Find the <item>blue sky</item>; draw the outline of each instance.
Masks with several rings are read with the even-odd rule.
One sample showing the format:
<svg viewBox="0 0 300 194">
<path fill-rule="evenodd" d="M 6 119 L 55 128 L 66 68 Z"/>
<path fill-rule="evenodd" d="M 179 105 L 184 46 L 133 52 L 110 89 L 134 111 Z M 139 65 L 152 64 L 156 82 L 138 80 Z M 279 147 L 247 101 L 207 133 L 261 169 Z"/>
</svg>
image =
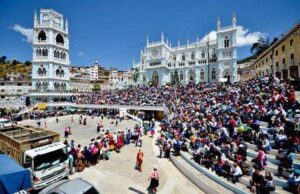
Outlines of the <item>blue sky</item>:
<svg viewBox="0 0 300 194">
<path fill-rule="evenodd" d="M 160 39 L 161 30 L 173 45 L 177 45 L 177 39 L 181 39 L 181 43 L 185 43 L 188 37 L 191 42 L 196 40 L 197 35 L 201 38 L 216 29 L 216 18 L 220 16 L 223 27 L 230 24 L 232 13 L 236 11 L 238 25 L 242 26 L 240 33 L 241 45 L 238 50 L 238 58 L 244 58 L 250 54 L 249 48 L 254 39 L 261 35 L 267 35 L 271 39 L 275 36 L 279 36 L 300 19 L 300 0 L 295 0 L 181 0 L 60 0 L 0 0 L 0 56 L 5 55 L 10 59 L 14 58 L 23 61 L 32 59 L 32 44 L 26 40 L 33 26 L 33 12 L 42 8 L 51 8 L 63 14 L 69 21 L 71 65 L 90 65 L 96 60 L 106 67 L 117 67 L 122 70 L 131 67 L 133 58 L 138 59 L 140 51 L 145 44 L 147 34 L 152 42 Z"/>
</svg>

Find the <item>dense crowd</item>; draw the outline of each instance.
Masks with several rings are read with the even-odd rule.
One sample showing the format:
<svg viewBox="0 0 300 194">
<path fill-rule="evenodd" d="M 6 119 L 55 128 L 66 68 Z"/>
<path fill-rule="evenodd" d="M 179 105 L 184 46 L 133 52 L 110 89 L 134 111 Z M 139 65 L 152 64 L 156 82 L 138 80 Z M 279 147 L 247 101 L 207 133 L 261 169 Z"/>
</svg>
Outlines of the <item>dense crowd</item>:
<svg viewBox="0 0 300 194">
<path fill-rule="evenodd" d="M 238 182 L 241 176 L 248 175 L 252 177 L 250 181 L 251 190 L 260 193 L 268 193 L 275 190 L 274 175 L 265 169 L 268 159 L 267 154 L 273 149 L 280 151 L 276 157 L 280 162 L 276 176 L 281 176 L 286 178 L 290 188 L 295 193 L 299 192 L 300 170 L 293 165 L 294 153 L 300 153 L 300 105 L 296 98 L 294 88 L 289 83 L 274 77 L 263 77 L 231 84 L 219 83 L 204 83 L 173 86 L 145 86 L 116 90 L 105 90 L 97 92 L 80 94 L 74 101 L 79 104 L 111 104 L 145 106 L 165 106 L 170 112 L 161 123 L 162 134 L 158 141 L 160 152 L 160 157 L 170 157 L 171 147 L 177 156 L 182 150 L 187 151 L 191 149 L 193 153 L 194 161 L 207 168 L 214 170 L 217 174 L 226 178 L 234 183 Z M 128 141 L 127 135 L 132 133 L 127 131 L 116 134 L 107 132 L 95 139 L 91 140 L 91 144 L 83 148 L 70 145 L 70 152 L 73 158 L 75 166 L 94 164 L 101 158 L 109 159 L 109 142 L 114 141 L 116 145 L 125 145 Z M 246 156 L 249 143 L 257 146 L 257 156 L 251 160 Z"/>
<path fill-rule="evenodd" d="M 261 193 L 267 193 L 275 189 L 273 174 L 265 170 L 268 161 L 267 154 L 271 149 L 277 149 L 280 153 L 276 156 L 280 163 L 277 176 L 286 176 L 291 190 L 299 191 L 300 171 L 292 165 L 294 160 L 293 153 L 300 153 L 300 134 L 299 130 L 300 120 L 300 106 L 296 98 L 294 88 L 286 82 L 274 77 L 263 77 L 248 81 L 231 84 L 218 83 L 181 85 L 174 87 L 162 86 L 150 87 L 144 86 L 124 90 L 104 91 L 96 93 L 83 94 L 77 98 L 77 103 L 115 104 L 149 106 L 166 106 L 171 114 L 162 123 L 163 134 L 160 140 L 160 155 L 170 155 L 170 146 L 175 150 L 175 154 L 187 149 L 192 148 L 195 161 L 204 166 L 213 169 L 218 175 L 223 176 L 235 183 L 244 175 L 251 175 L 251 190 Z M 258 151 L 257 157 L 251 161 L 247 160 L 247 143 L 257 145 Z M 260 173 L 264 171 L 264 176 Z"/>
<path fill-rule="evenodd" d="M 281 161 L 278 171 L 278 176 L 286 176 L 290 189 L 295 192 L 299 192 L 300 170 L 293 167 L 293 153 L 299 153 L 300 149 L 299 140 L 300 106 L 295 97 L 295 92 L 292 86 L 275 78 L 269 77 L 265 77 L 245 82 L 241 82 L 230 85 L 226 85 L 219 83 L 213 83 L 208 85 L 200 84 L 196 85 L 192 84 L 177 87 L 174 94 L 170 100 L 174 103 L 169 107 L 173 112 L 171 117 L 164 120 L 162 124 L 163 135 L 160 139 L 160 147 L 162 151 L 166 150 L 166 154 L 169 155 L 169 148 L 171 143 L 175 151 L 175 154 L 179 154 L 180 150 L 188 150 L 190 146 L 193 151 L 194 160 L 201 165 L 214 170 L 217 174 L 226 178 L 234 183 L 238 181 L 241 176 L 246 175 L 253 176 L 250 182 L 252 191 L 256 190 L 257 193 L 267 193 L 275 189 L 274 181 L 271 172 L 264 171 L 265 177 L 261 173 L 267 164 L 268 159 L 266 154 L 272 149 L 278 149 L 279 153 L 277 159 Z M 247 160 L 247 143 L 255 144 L 259 150 L 256 158 L 251 161 Z"/>
<path fill-rule="evenodd" d="M 129 144 L 133 142 L 138 146 L 142 147 L 142 142 L 141 137 L 143 133 L 143 126 L 137 125 L 132 129 L 126 129 L 122 131 L 110 131 L 104 128 L 103 124 L 101 119 L 95 128 L 98 134 L 96 138 L 91 139 L 89 145 L 83 146 L 80 144 L 75 145 L 75 143 L 72 139 L 69 143 L 68 138 L 72 133 L 71 128 L 66 126 L 65 131 L 65 138 L 66 138 L 64 143 L 68 146 L 69 157 L 69 161 L 71 166 L 71 174 L 75 172 L 79 172 L 83 171 L 87 167 L 92 165 L 96 165 L 100 160 L 110 160 L 111 151 L 121 152 L 122 147 Z M 115 119 L 111 122 L 122 122 L 122 119 Z M 147 126 L 151 128 L 152 124 L 148 122 Z M 79 121 L 80 124 L 84 125 L 84 123 Z"/>
</svg>

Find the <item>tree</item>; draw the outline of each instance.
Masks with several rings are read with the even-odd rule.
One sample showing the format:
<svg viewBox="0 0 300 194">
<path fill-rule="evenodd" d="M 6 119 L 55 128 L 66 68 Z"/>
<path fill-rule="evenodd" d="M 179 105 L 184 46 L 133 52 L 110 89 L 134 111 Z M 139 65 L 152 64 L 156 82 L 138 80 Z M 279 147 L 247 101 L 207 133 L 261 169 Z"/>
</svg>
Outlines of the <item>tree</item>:
<svg viewBox="0 0 300 194">
<path fill-rule="evenodd" d="M 93 91 L 96 91 L 97 92 L 101 90 L 101 86 L 98 84 L 94 84 L 93 87 Z"/>
<path fill-rule="evenodd" d="M 278 41 L 278 38 L 276 37 L 275 36 L 270 44 L 270 46 L 274 44 L 274 43 Z"/>
<path fill-rule="evenodd" d="M 5 63 L 7 58 L 6 56 L 2 56 L 0 59 L 0 63 Z"/>
<path fill-rule="evenodd" d="M 16 65 L 20 63 L 19 61 L 15 60 L 14 59 L 11 63 L 12 65 Z"/>
<path fill-rule="evenodd" d="M 139 75 L 138 68 L 134 68 L 133 73 L 133 79 L 135 83 L 137 82 Z"/>
<path fill-rule="evenodd" d="M 269 38 L 266 38 L 260 37 L 256 43 L 253 43 L 253 44 L 250 50 L 252 54 L 253 53 L 255 54 L 253 55 L 257 55 L 256 56 L 260 54 L 266 49 L 269 47 Z"/>
<path fill-rule="evenodd" d="M 32 63 L 29 61 L 25 61 L 24 65 L 25 63 L 25 66 L 30 66 Z"/>
</svg>

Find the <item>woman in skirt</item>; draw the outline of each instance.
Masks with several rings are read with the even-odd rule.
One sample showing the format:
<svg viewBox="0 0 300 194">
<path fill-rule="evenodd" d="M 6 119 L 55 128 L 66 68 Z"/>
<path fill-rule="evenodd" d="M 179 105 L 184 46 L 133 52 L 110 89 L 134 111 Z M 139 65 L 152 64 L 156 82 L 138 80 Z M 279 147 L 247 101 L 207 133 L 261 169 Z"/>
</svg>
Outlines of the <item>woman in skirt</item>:
<svg viewBox="0 0 300 194">
<path fill-rule="evenodd" d="M 153 191 L 151 192 L 155 193 L 157 192 L 157 188 L 159 185 L 159 173 L 156 165 L 154 165 L 153 169 L 149 178 L 150 182 L 150 184 L 148 188 L 148 190 Z"/>
</svg>

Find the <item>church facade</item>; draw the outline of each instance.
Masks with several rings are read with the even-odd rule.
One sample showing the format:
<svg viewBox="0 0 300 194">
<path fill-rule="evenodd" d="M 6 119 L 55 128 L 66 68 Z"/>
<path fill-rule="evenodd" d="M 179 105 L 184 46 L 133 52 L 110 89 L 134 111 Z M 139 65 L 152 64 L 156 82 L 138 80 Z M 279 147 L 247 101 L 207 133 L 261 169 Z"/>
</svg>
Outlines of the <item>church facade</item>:
<svg viewBox="0 0 300 194">
<path fill-rule="evenodd" d="M 33 57 L 32 64 L 33 62 L 32 73 L 32 89 L 36 91 L 42 92 L 51 91 L 64 91 L 69 90 L 70 86 L 70 66 L 69 53 L 68 22 L 64 20 L 63 16 L 55 11 L 50 9 L 41 9 L 39 16 L 35 13 L 34 16 L 33 43 Z"/>
<path fill-rule="evenodd" d="M 231 26 L 221 27 L 220 19 L 217 20 L 216 40 L 211 40 L 207 39 L 197 40 L 191 44 L 188 40 L 186 45 L 180 45 L 180 41 L 174 48 L 165 38 L 162 32 L 161 36 L 161 40 L 156 42 L 149 42 L 148 37 L 147 36 L 146 47 L 141 51 L 139 63 L 133 63 L 134 78 L 135 84 L 140 85 L 152 83 L 162 85 L 170 83 L 179 83 L 186 84 L 190 82 L 198 83 L 201 82 L 207 82 L 224 81 L 233 82 L 237 81 L 237 48 L 236 37 L 237 25 L 235 13 L 233 14 Z"/>
</svg>

